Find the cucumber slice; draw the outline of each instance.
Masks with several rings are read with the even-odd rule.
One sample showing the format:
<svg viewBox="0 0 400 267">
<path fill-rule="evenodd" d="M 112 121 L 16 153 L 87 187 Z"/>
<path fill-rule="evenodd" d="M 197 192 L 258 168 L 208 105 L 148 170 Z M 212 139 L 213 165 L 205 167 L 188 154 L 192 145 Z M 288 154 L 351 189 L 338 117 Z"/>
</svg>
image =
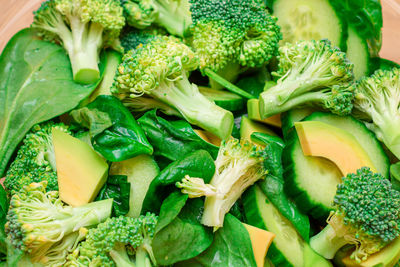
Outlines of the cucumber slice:
<svg viewBox="0 0 400 267">
<path fill-rule="evenodd" d="M 354 65 L 354 74 L 356 79 L 366 76 L 370 74 L 370 68 L 371 62 L 369 50 L 367 41 L 359 35 L 357 31 L 352 27 L 348 28 L 347 51 L 347 57 Z"/>
<path fill-rule="evenodd" d="M 300 109 L 293 109 L 282 114 L 281 116 L 282 132 L 285 140 L 287 140 L 287 137 L 290 131 L 294 129 L 294 123 L 300 121 L 314 112 L 315 110 L 311 108 L 302 108 Z"/>
<path fill-rule="evenodd" d="M 335 45 L 339 47 L 345 39 L 346 31 L 345 25 L 334 9 L 331 5 L 329 0 L 275 0 L 273 4 L 273 13 L 278 19 L 278 25 L 281 26 L 281 30 L 283 35 L 283 42 L 295 42 L 301 40 L 313 40 L 328 39 Z"/>
<path fill-rule="evenodd" d="M 157 176 L 160 171 L 158 166 L 154 159 L 150 156 L 146 155 L 141 155 L 124 161 L 118 162 L 113 162 L 110 168 L 110 174 L 115 175 L 127 175 L 128 181 L 131 185 L 130 198 L 129 202 L 130 204 L 130 208 L 127 216 L 135 218 L 140 217 L 143 202 L 151 182 Z"/>
<path fill-rule="evenodd" d="M 276 235 L 268 251 L 267 256 L 275 266 L 293 266 L 297 267 L 318 266 L 332 266 L 329 262 L 314 252 L 312 250 L 309 246 L 301 237 L 291 223 L 283 216 L 279 212 L 266 197 L 258 186 L 254 185 L 247 190 L 244 195 L 243 198 L 244 209 L 247 221 L 249 224 L 271 232 Z"/>
<path fill-rule="evenodd" d="M 336 187 L 340 182 L 342 175 L 340 171 L 334 163 L 326 159 L 317 157 L 308 156 L 304 156 L 300 142 L 296 130 L 291 130 L 287 137 L 287 143 L 282 155 L 282 159 L 284 168 L 285 186 L 285 191 L 295 202 L 300 210 L 318 220 L 325 221 L 332 207 L 332 202 L 336 192 Z"/>
<path fill-rule="evenodd" d="M 244 99 L 238 95 L 235 94 L 227 91 L 222 90 L 218 90 L 205 87 L 199 87 L 199 91 L 208 99 L 212 101 L 217 105 L 224 109 L 231 111 L 236 111 L 241 110 L 244 108 L 245 104 L 245 99 Z"/>
<path fill-rule="evenodd" d="M 317 219 L 326 219 L 329 213 L 337 185 L 340 181 L 342 175 L 336 165 L 329 161 L 318 157 L 308 157 L 303 155 L 300 143 L 297 134 L 296 130 L 290 130 L 287 135 L 287 145 L 284 150 L 283 154 L 284 176 L 287 182 L 285 189 L 289 196 L 293 198 L 303 212 L 307 213 Z M 350 116 L 344 117 L 322 112 L 315 112 L 303 120 L 305 121 L 320 121 L 342 129 L 352 134 L 364 149 L 372 161 L 376 169 L 385 177 L 389 177 L 389 160 L 384 151 L 381 145 L 372 132 L 366 128 L 364 124 Z M 287 122 L 289 124 L 295 117 L 299 118 L 301 114 L 298 112 L 291 115 L 291 120 Z"/>
</svg>

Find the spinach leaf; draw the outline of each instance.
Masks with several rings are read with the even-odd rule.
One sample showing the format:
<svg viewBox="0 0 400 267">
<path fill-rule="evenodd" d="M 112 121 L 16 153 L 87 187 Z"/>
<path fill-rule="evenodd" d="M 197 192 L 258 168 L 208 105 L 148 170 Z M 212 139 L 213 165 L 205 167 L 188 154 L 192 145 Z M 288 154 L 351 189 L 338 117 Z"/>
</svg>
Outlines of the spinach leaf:
<svg viewBox="0 0 400 267">
<path fill-rule="evenodd" d="M 195 257 L 205 250 L 211 245 L 213 238 L 212 229 L 202 225 L 200 221 L 202 214 L 204 202 L 200 199 L 191 199 L 187 200 L 181 193 L 177 192 L 181 196 L 177 199 L 182 201 L 173 202 L 177 197 L 176 193 L 166 199 L 162 206 L 161 211 L 168 209 L 170 212 L 160 212 L 160 220 L 165 222 L 172 219 L 172 221 L 162 228 L 157 225 L 157 231 L 152 242 L 152 246 L 157 263 L 163 265 L 168 265 Z M 179 211 L 179 215 L 175 213 Z M 174 219 L 173 216 L 174 214 L 176 214 Z"/>
<path fill-rule="evenodd" d="M 101 200 L 113 198 L 113 205 L 112 210 L 113 216 L 118 216 L 127 214 L 129 210 L 130 188 L 130 184 L 127 180 L 127 176 L 123 175 L 110 175 L 107 179 L 107 181 L 100 191 L 96 199 L 97 200 Z"/>
<path fill-rule="evenodd" d="M 153 212 L 158 213 L 162 202 L 171 192 L 179 190 L 175 187 L 175 183 L 181 181 L 185 175 L 202 178 L 204 179 L 205 183 L 209 182 L 214 174 L 215 170 L 214 162 L 208 151 L 200 150 L 189 154 L 183 158 L 172 163 L 160 172 L 158 176 L 154 178 L 150 185 L 143 203 L 142 212 L 143 215 L 147 212 Z"/>
<path fill-rule="evenodd" d="M 173 161 L 184 157 L 193 151 L 203 149 L 208 151 L 213 157 L 215 159 L 218 153 L 218 147 L 207 142 L 200 138 L 193 130 L 190 124 L 182 120 L 166 120 L 156 115 L 156 109 L 148 112 L 138 119 L 139 124 L 141 125 L 154 149 L 154 155 L 159 156 L 163 156 Z"/>
<path fill-rule="evenodd" d="M 85 85 L 78 84 L 73 81 L 72 72 L 69 59 L 62 47 L 52 43 L 39 40 L 31 29 L 24 29 L 12 37 L 0 56 L 0 148 L 0 177 L 3 175 L 8 162 L 16 147 L 33 125 L 48 120 L 64 113 L 74 108 L 94 90 L 97 84 Z M 103 64 L 100 69 L 103 76 Z"/>
<path fill-rule="evenodd" d="M 85 107 L 70 113 L 76 122 L 80 122 L 81 126 L 88 128 L 94 135 L 91 136 L 91 141 L 95 150 L 108 160 L 113 162 L 117 162 L 132 158 L 139 155 L 144 154 L 152 155 L 153 149 L 146 137 L 142 129 L 127 108 L 123 105 L 119 99 L 113 96 L 105 95 L 100 95 L 92 102 Z M 105 127 L 112 121 L 111 127 Z M 109 117 L 105 116 L 106 113 Z"/>
<path fill-rule="evenodd" d="M 295 204 L 286 197 L 284 190 L 283 168 L 281 159 L 284 143 L 280 138 L 261 133 L 254 133 L 250 136 L 252 140 L 256 140 L 265 145 L 265 151 L 267 156 L 264 162 L 264 166 L 269 172 L 265 179 L 261 180 L 257 183 L 263 192 L 271 202 L 285 218 L 289 220 L 295 227 L 304 240 L 308 241 L 310 233 L 310 225 L 309 218 L 298 210 Z"/>
<path fill-rule="evenodd" d="M 226 214 L 224 222 L 224 226 L 217 231 L 214 236 L 214 240 L 211 246 L 201 254 L 194 259 L 205 267 L 220 267 L 253 266 L 257 266 L 253 254 L 252 245 L 249 234 L 247 230 L 242 223 L 231 214 Z"/>
<path fill-rule="evenodd" d="M 170 194 L 163 202 L 161 207 L 157 225 L 156 226 L 155 233 L 157 233 L 164 228 L 176 218 L 186 203 L 188 199 L 188 195 L 187 194 L 183 194 L 179 191 L 175 191 Z"/>
</svg>

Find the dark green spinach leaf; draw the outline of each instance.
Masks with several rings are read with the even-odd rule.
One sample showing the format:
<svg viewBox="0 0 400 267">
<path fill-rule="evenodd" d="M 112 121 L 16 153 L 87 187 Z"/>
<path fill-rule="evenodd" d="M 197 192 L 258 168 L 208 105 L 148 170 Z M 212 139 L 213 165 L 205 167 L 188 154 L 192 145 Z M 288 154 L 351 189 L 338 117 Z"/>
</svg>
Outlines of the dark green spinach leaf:
<svg viewBox="0 0 400 267">
<path fill-rule="evenodd" d="M 156 115 L 156 110 L 152 110 L 143 115 L 138 121 L 140 125 L 141 125 L 154 149 L 154 155 L 159 156 L 163 156 L 174 161 L 181 158 L 194 151 L 202 149 L 207 150 L 213 157 L 215 159 L 218 153 L 218 147 L 207 142 L 200 138 L 193 130 L 190 124 L 182 120 L 166 120 Z"/>
<path fill-rule="evenodd" d="M 69 59 L 62 47 L 52 43 L 39 40 L 32 29 L 24 29 L 12 37 L 0 56 L 0 148 L 0 177 L 3 175 L 9 160 L 18 144 L 33 125 L 48 120 L 73 109 L 95 89 L 98 84 L 84 85 L 77 84 L 73 81 L 72 72 Z M 100 69 L 102 76 L 104 67 L 101 63 Z"/>
<path fill-rule="evenodd" d="M 142 212 L 143 215 L 147 212 L 153 212 L 158 213 L 162 202 L 171 192 L 180 190 L 176 188 L 175 183 L 181 181 L 185 175 L 202 178 L 204 179 L 205 183 L 209 182 L 214 174 L 215 170 L 214 162 L 208 151 L 200 150 L 189 154 L 183 158 L 172 163 L 160 172 L 158 176 L 154 178 L 150 185 L 143 203 Z"/>
<path fill-rule="evenodd" d="M 92 102 L 85 107 L 71 113 L 76 122 L 80 122 L 81 126 L 88 128 L 92 132 L 97 133 L 90 138 L 94 149 L 108 160 L 114 162 L 122 161 L 143 154 L 152 155 L 153 149 L 146 137 L 142 129 L 127 108 L 122 104 L 120 100 L 113 96 L 105 95 L 100 95 Z M 111 127 L 105 128 L 108 124 L 108 119 L 105 115 L 106 113 L 112 123 Z"/>
<path fill-rule="evenodd" d="M 212 229 L 202 225 L 200 221 L 202 214 L 204 202 L 200 199 L 189 199 L 184 195 L 179 192 L 173 192 L 163 203 L 160 213 L 159 220 L 162 222 L 157 225 L 156 232 L 152 242 L 153 251 L 158 264 L 165 265 L 175 264 L 174 263 L 192 258 L 198 255 L 208 248 L 212 244 L 213 236 Z"/>
<path fill-rule="evenodd" d="M 240 221 L 231 214 L 226 214 L 224 222 L 224 226 L 217 231 L 214 236 L 214 240 L 211 246 L 201 254 L 193 259 L 206 267 L 234 267 L 239 266 L 243 267 L 248 266 L 257 266 L 255 261 L 250 238 L 248 231 Z"/>
<path fill-rule="evenodd" d="M 130 184 L 127 180 L 127 176 L 123 175 L 110 175 L 107 179 L 107 181 L 100 191 L 96 199 L 96 200 L 100 200 L 109 199 L 113 198 L 113 205 L 112 210 L 113 216 L 118 216 L 122 215 L 123 216 L 127 214 L 129 210 L 130 188 Z"/>
<path fill-rule="evenodd" d="M 304 240 L 308 241 L 310 233 L 310 225 L 309 218 L 298 210 L 295 204 L 287 197 L 284 191 L 284 187 L 283 168 L 281 159 L 284 146 L 284 142 L 280 138 L 261 133 L 254 133 L 250 136 L 252 140 L 256 140 L 265 145 L 265 151 L 267 156 L 264 162 L 264 166 L 269 172 L 265 179 L 261 180 L 257 183 L 263 192 L 284 217 L 292 223 Z"/>
</svg>

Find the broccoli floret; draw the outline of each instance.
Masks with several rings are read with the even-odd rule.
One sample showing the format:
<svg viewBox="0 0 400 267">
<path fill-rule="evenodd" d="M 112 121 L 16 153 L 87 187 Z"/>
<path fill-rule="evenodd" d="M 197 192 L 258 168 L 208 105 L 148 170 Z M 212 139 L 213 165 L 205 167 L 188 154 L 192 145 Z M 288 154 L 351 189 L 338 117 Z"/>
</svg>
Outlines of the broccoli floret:
<svg viewBox="0 0 400 267">
<path fill-rule="evenodd" d="M 34 19 L 32 27 L 38 29 L 45 39 L 60 42 L 68 53 L 72 66 L 74 81 L 86 84 L 96 82 L 100 77 L 98 65 L 100 50 L 104 47 L 113 46 L 117 42 L 121 30 L 125 24 L 125 19 L 123 15 L 123 10 L 118 0 L 48 0 L 43 2 L 40 8 L 34 12 Z"/>
<path fill-rule="evenodd" d="M 58 185 L 56 169 L 55 155 L 52 140 L 52 128 L 56 128 L 64 132 L 71 134 L 67 126 L 61 123 L 46 122 L 46 123 L 35 125 L 26 136 L 23 141 L 23 145 L 18 150 L 16 158 L 12 163 L 6 174 L 6 178 L 4 184 L 9 195 L 12 195 L 18 192 L 25 186 L 33 182 L 48 181 L 47 190 L 50 191 L 58 190 Z"/>
<path fill-rule="evenodd" d="M 206 196 L 205 200 L 204 211 L 202 218 L 202 224 L 213 227 L 216 229 L 223 226 L 224 218 L 234 204 L 246 189 L 257 181 L 264 178 L 268 172 L 264 167 L 265 153 L 260 147 L 243 140 L 239 142 L 237 139 L 232 139 L 222 143 L 215 163 L 216 171 L 209 184 L 205 184 L 201 178 L 192 178 L 187 176 L 180 182 L 176 183 L 176 187 L 181 188 L 182 193 L 188 194 L 190 198 Z"/>
<path fill-rule="evenodd" d="M 174 108 L 189 122 L 205 129 L 223 139 L 227 139 L 230 135 L 233 127 L 233 117 L 232 113 L 219 107 L 202 95 L 195 84 L 191 84 L 188 79 L 188 72 L 194 70 L 198 67 L 198 58 L 191 49 L 175 37 L 169 36 L 165 36 L 156 38 L 146 45 L 139 49 L 130 51 L 124 55 L 122 64 L 119 66 L 115 80 L 113 91 L 124 103 L 126 98 L 133 98 L 142 96 L 144 94 L 148 95 Z"/>
<path fill-rule="evenodd" d="M 124 13 L 127 19 L 127 23 L 131 26 L 139 29 L 143 29 L 153 24 L 163 27 L 171 34 L 183 37 L 191 23 L 191 15 L 188 0 L 120 0 L 124 9 Z"/>
<path fill-rule="evenodd" d="M 271 116 L 291 109 L 298 106 L 306 106 L 321 107 L 339 115 L 347 115 L 352 111 L 354 94 L 350 83 L 354 80 L 353 69 L 353 64 L 348 61 L 345 54 L 335 47 L 327 40 L 313 41 L 300 41 L 295 44 L 287 43 L 279 49 L 279 63 L 278 70 L 274 75 L 278 77 L 277 85 L 268 89 L 260 95 L 260 114 L 263 119 Z"/>
<path fill-rule="evenodd" d="M 239 74 L 249 68 L 260 67 L 266 63 L 274 56 L 278 55 L 278 44 L 282 37 L 280 33 L 280 29 L 276 22 L 276 18 L 270 15 L 264 6 L 263 1 L 255 0 L 228 0 L 224 1 L 216 0 L 190 0 L 193 24 L 190 28 L 192 33 L 192 45 L 200 59 L 200 69 L 207 75 L 209 69 L 230 82 L 235 82 Z M 210 81 L 213 88 L 221 88 L 211 79 Z"/>
<path fill-rule="evenodd" d="M 367 167 L 363 167 L 354 174 L 349 174 L 342 179 L 342 183 L 338 185 L 336 194 L 334 198 L 334 205 L 335 211 L 332 211 L 327 221 L 328 225 L 318 234 L 312 238 L 310 244 L 313 249 L 322 256 L 328 259 L 332 259 L 338 249 L 347 244 L 352 244 L 356 246 L 355 251 L 351 254 L 351 258 L 359 262 L 366 260 L 368 256 L 380 250 L 387 244 L 400 235 L 400 192 L 393 189 L 389 180 L 385 178 L 380 174 L 374 173 Z"/>
<path fill-rule="evenodd" d="M 148 267 L 155 266 L 156 264 L 151 245 L 157 221 L 157 216 L 151 213 L 148 213 L 137 218 L 123 217 L 124 216 L 109 218 L 103 223 L 99 224 L 96 228 L 90 229 L 85 241 L 81 243 L 77 249 L 68 258 L 69 262 L 71 266 L 100 266 L 104 267 L 119 266 L 125 266 Z"/>
<path fill-rule="evenodd" d="M 394 68 L 391 70 L 378 70 L 370 77 L 363 78 L 354 85 L 355 91 L 355 112 L 361 112 L 363 116 L 367 121 L 366 125 L 376 134 L 377 138 L 384 142 L 384 143 L 397 158 L 400 158 L 400 68 Z"/>
<path fill-rule="evenodd" d="M 122 46 L 126 52 L 132 49 L 136 49 L 150 42 L 155 38 L 157 38 L 157 36 L 161 36 L 166 35 L 166 32 L 159 28 L 155 28 L 153 27 L 142 30 L 134 29 L 136 28 L 127 27 L 127 29 L 122 32 L 120 37 Z"/>
<path fill-rule="evenodd" d="M 46 192 L 47 181 L 37 183 L 32 183 L 24 188 L 19 192 L 12 196 L 5 226 L 5 231 L 12 245 L 26 253 L 30 256 L 33 262 L 42 262 L 47 260 L 47 253 L 51 253 L 51 247 L 55 245 L 70 234 L 78 231 L 82 227 L 86 227 L 95 226 L 110 217 L 113 200 L 111 199 L 90 203 L 79 207 L 66 206 L 60 199 L 57 191 L 52 191 Z"/>
</svg>

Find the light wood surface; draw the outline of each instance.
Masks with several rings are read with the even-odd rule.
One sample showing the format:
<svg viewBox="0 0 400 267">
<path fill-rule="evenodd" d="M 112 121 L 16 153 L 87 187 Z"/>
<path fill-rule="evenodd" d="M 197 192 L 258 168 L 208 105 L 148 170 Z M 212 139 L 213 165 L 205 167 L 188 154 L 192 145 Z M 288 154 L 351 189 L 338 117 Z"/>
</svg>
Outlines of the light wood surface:
<svg viewBox="0 0 400 267">
<path fill-rule="evenodd" d="M 0 49 L 1 51 L 12 35 L 22 28 L 29 26 L 32 20 L 32 11 L 37 9 L 42 1 L 43 0 L 0 0 Z M 383 41 L 383 46 L 381 52 L 381 57 L 389 59 L 400 63 L 400 0 L 380 0 L 382 1 L 384 16 Z"/>
</svg>

